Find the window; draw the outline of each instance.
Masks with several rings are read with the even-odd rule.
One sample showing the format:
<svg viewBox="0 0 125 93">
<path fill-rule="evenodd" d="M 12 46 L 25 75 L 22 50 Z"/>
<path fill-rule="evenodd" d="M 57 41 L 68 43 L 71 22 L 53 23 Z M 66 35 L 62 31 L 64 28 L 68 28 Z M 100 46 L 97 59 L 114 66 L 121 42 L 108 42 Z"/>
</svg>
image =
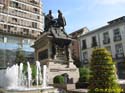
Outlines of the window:
<svg viewBox="0 0 125 93">
<path fill-rule="evenodd" d="M 7 42 L 13 44 L 18 44 L 19 42 L 17 37 L 7 36 Z"/>
<path fill-rule="evenodd" d="M 110 33 L 106 32 L 104 34 L 103 32 L 103 37 L 104 39 L 109 38 L 109 34 Z"/>
<path fill-rule="evenodd" d="M 83 52 L 83 63 L 88 63 L 88 53 L 87 52 Z"/>
<path fill-rule="evenodd" d="M 123 49 L 122 44 L 117 44 L 116 46 L 115 44 L 116 52 L 117 53 L 123 53 Z"/>
<path fill-rule="evenodd" d="M 114 36 L 120 35 L 120 29 L 118 28 L 114 30 Z"/>
<path fill-rule="evenodd" d="M 125 56 L 124 55 L 124 53 L 122 44 L 116 44 L 115 47 L 116 52 L 116 56 L 117 58 Z"/>
<path fill-rule="evenodd" d="M 82 40 L 82 49 L 86 49 L 87 48 L 86 41 L 87 40 Z"/>
<path fill-rule="evenodd" d="M 18 3 L 17 2 L 13 2 L 12 5 L 13 7 L 18 8 Z"/>
<path fill-rule="evenodd" d="M 38 13 L 39 12 L 37 8 L 33 8 L 33 12 Z"/>
<path fill-rule="evenodd" d="M 108 32 L 104 32 L 106 33 L 103 33 L 103 44 L 107 44 L 110 43 L 109 33 Z"/>
<path fill-rule="evenodd" d="M 12 18 L 12 22 L 15 23 L 17 22 L 17 18 Z"/>
<path fill-rule="evenodd" d="M 120 29 L 118 28 L 114 30 L 114 41 L 120 41 L 122 39 L 121 36 Z"/>
<path fill-rule="evenodd" d="M 96 36 L 93 36 L 92 39 L 92 47 L 96 47 L 97 45 L 97 43 Z"/>
<path fill-rule="evenodd" d="M 33 28 L 37 28 L 37 23 L 33 22 L 32 21 L 32 26 Z"/>
</svg>

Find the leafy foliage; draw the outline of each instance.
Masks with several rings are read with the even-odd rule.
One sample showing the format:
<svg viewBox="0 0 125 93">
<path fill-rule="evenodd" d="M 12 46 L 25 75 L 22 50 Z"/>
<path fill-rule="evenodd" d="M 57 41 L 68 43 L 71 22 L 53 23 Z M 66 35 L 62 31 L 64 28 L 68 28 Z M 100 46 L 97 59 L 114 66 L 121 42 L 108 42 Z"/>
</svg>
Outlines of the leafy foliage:
<svg viewBox="0 0 125 93">
<path fill-rule="evenodd" d="M 88 67 L 80 67 L 79 70 L 80 75 L 79 82 L 88 82 L 90 77 L 90 71 Z"/>
<path fill-rule="evenodd" d="M 36 77 L 36 65 L 34 64 L 29 65 L 31 66 L 32 74 L 32 79 L 35 79 Z M 27 74 L 27 64 L 25 64 L 27 63 L 23 64 L 23 72 L 26 76 Z"/>
<path fill-rule="evenodd" d="M 57 84 L 64 84 L 64 77 L 60 75 L 56 76 L 54 78 L 54 83 Z"/>
<path fill-rule="evenodd" d="M 32 72 L 32 78 L 35 79 L 36 77 L 37 70 L 36 69 L 36 65 L 32 64 L 31 66 Z"/>
<path fill-rule="evenodd" d="M 98 48 L 100 49 L 95 49 L 92 54 L 91 64 L 90 62 L 90 64 L 92 73 L 91 73 L 92 75 L 90 79 L 89 93 L 120 93 L 121 91 L 122 90 L 117 82 L 117 78 L 116 71 L 115 63 L 112 60 L 111 54 L 105 49 L 103 48 Z"/>
</svg>

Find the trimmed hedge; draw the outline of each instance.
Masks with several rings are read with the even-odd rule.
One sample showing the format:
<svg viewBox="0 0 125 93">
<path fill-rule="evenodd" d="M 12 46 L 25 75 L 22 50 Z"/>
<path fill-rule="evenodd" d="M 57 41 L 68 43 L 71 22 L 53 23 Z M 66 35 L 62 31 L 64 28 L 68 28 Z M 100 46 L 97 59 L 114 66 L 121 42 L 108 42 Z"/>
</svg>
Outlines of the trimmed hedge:
<svg viewBox="0 0 125 93">
<path fill-rule="evenodd" d="M 65 82 L 64 81 L 64 77 L 60 75 L 56 76 L 54 78 L 54 83 L 57 84 L 64 84 Z"/>
</svg>

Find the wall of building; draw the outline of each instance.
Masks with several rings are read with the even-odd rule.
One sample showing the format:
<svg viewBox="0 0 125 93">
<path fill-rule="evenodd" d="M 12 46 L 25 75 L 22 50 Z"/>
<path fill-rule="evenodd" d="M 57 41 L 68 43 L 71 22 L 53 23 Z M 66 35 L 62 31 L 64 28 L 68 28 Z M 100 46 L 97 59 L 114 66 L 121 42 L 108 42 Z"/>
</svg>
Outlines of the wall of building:
<svg viewBox="0 0 125 93">
<path fill-rule="evenodd" d="M 92 51 L 95 47 L 108 48 L 108 50 L 112 53 L 112 57 L 115 59 L 117 59 L 116 56 L 117 53 L 115 52 L 117 51 L 116 48 L 117 45 L 120 44 L 122 45 L 123 51 L 121 48 L 121 50 L 123 53 L 124 56 L 125 54 L 125 24 L 124 22 L 122 23 L 121 23 L 114 25 L 109 25 L 101 29 L 98 29 L 91 32 L 89 32 L 86 34 L 80 37 L 80 59 L 83 63 L 84 65 L 84 59 L 86 58 L 89 62 L 91 58 Z M 114 41 L 114 39 L 117 37 L 114 37 L 114 30 L 117 30 L 115 29 L 119 29 L 119 30 L 121 36 L 121 40 Z M 106 44 L 103 43 L 105 39 L 104 40 L 104 33 L 108 32 L 106 33 L 108 33 L 110 42 Z M 94 35 L 96 38 L 97 46 L 93 47 L 92 46 L 92 41 L 93 43 L 92 38 Z M 86 40 L 86 46 L 88 46 L 84 49 L 81 47 L 83 47 L 83 40 Z M 85 58 L 83 57 L 85 56 L 83 56 L 86 51 L 86 55 Z M 123 57 L 125 56 L 121 57 L 121 58 L 125 58 Z M 108 39 L 108 38 L 106 39 L 107 41 Z M 120 50 L 120 49 L 118 50 L 119 52 Z"/>
<path fill-rule="evenodd" d="M 42 30 L 43 32 L 43 15 L 42 6 L 40 0 L 36 1 L 32 0 L 2 0 L 0 3 L 0 30 L 4 32 L 11 32 L 23 34 L 30 35 L 37 37 L 40 33 Z M 4 4 L 7 3 L 9 4 Z"/>
</svg>

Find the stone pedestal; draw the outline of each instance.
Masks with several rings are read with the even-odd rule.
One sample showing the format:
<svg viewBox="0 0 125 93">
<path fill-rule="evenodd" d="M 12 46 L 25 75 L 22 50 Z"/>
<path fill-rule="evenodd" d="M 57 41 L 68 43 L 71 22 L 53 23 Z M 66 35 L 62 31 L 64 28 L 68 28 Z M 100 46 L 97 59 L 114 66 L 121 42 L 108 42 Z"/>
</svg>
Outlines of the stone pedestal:
<svg viewBox="0 0 125 93">
<path fill-rule="evenodd" d="M 69 65 L 63 64 L 64 63 L 60 64 L 62 63 L 58 61 L 53 62 L 55 61 L 50 61 L 48 65 L 48 74 L 47 72 L 48 76 L 48 82 L 49 84 L 53 84 L 53 79 L 55 76 L 64 74 L 68 74 L 68 79 L 69 79 L 67 83 L 76 83 L 78 81 L 79 75 L 79 70 L 73 65 L 75 64 L 69 63 Z"/>
<path fill-rule="evenodd" d="M 33 47 L 35 48 L 35 54 L 36 60 L 37 60 L 41 62 L 41 65 L 47 65 L 48 84 L 53 84 L 53 78 L 58 75 L 67 74 L 68 78 L 68 82 L 66 83 L 76 83 L 78 81 L 79 77 L 79 72 L 77 67 L 76 69 L 76 67 L 73 63 L 72 57 L 71 56 L 71 52 L 69 48 L 72 41 L 71 38 L 67 37 L 69 36 L 65 34 L 61 29 L 56 27 L 52 27 L 48 32 L 44 32 L 36 41 Z"/>
</svg>

